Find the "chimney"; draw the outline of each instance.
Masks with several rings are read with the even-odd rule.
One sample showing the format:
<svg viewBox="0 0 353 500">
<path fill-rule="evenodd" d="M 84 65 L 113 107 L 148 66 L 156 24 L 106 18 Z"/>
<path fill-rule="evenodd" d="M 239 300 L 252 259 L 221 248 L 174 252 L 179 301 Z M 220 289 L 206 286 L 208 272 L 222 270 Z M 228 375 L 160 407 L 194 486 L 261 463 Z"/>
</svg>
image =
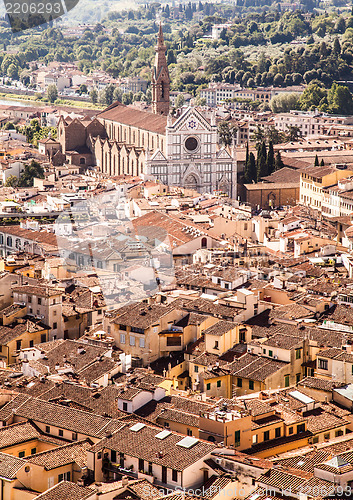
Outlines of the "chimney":
<svg viewBox="0 0 353 500">
<path fill-rule="evenodd" d="M 122 479 L 122 486 L 125 487 L 128 485 L 129 481 L 127 476 L 123 476 Z"/>
</svg>

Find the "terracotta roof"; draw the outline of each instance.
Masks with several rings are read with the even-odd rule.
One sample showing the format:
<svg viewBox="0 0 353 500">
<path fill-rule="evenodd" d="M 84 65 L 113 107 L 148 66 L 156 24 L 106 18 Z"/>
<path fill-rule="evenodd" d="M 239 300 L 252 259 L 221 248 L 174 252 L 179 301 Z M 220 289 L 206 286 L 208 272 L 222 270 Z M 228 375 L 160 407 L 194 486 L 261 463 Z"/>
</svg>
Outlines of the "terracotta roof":
<svg viewBox="0 0 353 500">
<path fill-rule="evenodd" d="M 37 428 L 29 422 L 21 422 L 0 428 L 0 447 L 3 448 L 35 439 L 41 438 L 41 434 Z"/>
<path fill-rule="evenodd" d="M 63 291 L 59 289 L 53 287 L 45 286 L 37 285 L 39 286 L 28 285 L 25 285 L 21 286 L 16 286 L 12 288 L 13 291 L 19 293 L 23 294 L 36 295 L 43 297 L 49 297 L 58 295 L 63 294 Z"/>
<path fill-rule="evenodd" d="M 101 437 L 105 436 L 107 430 L 116 430 L 122 425 L 119 421 L 84 411 L 66 407 L 35 398 L 20 394 L 0 409 L 0 414 L 1 420 L 8 420 L 11 416 L 16 415 L 27 419 L 44 423 L 50 426 L 51 425 L 74 432 L 81 433 L 86 432 L 88 436 L 97 437 Z"/>
<path fill-rule="evenodd" d="M 57 248 L 57 240 L 55 234 L 44 231 L 39 231 L 24 229 L 19 226 L 2 226 L 0 229 L 0 233 L 16 236 L 26 239 L 34 241 L 38 243 L 48 245 L 51 247 Z"/>
<path fill-rule="evenodd" d="M 102 112 L 97 115 L 98 118 L 128 125 L 149 131 L 165 135 L 167 124 L 167 116 L 160 115 L 138 110 L 132 107 L 123 105 L 119 102 L 115 102 Z"/>
<path fill-rule="evenodd" d="M 216 445 L 209 442 L 196 439 L 193 445 L 187 448 L 177 444 L 186 438 L 185 436 L 172 432 L 164 439 L 160 439 L 156 437 L 162 429 L 146 425 L 135 433 L 127 424 L 124 427 L 110 437 L 105 438 L 91 448 L 92 451 L 97 452 L 103 449 L 111 449 L 130 456 L 140 458 L 146 461 L 177 470 L 182 471 L 208 455 L 216 449 Z"/>
<path fill-rule="evenodd" d="M 118 410 L 116 400 L 119 394 L 119 388 L 114 385 L 114 384 L 98 390 L 85 386 L 69 382 L 64 382 L 48 389 L 41 395 L 41 399 L 57 403 L 64 402 L 73 402 L 79 404 L 83 408 L 85 407 L 88 411 L 92 410 L 95 414 L 113 417 L 117 418 L 118 416 L 126 414 Z"/>
<path fill-rule="evenodd" d="M 228 366 L 234 376 L 241 378 L 245 378 L 260 381 L 265 381 L 267 377 L 272 375 L 281 369 L 288 365 L 288 363 L 259 356 L 247 353 L 231 362 Z"/>
<path fill-rule="evenodd" d="M 34 497 L 34 500 L 85 500 L 91 498 L 95 498 L 96 496 L 95 490 L 87 487 L 80 486 L 74 483 L 66 481 L 62 481 L 38 496 Z"/>
<path fill-rule="evenodd" d="M 193 400 L 193 399 L 174 395 L 172 396 L 167 396 L 159 401 L 151 401 L 136 411 L 136 414 L 145 418 L 153 422 L 157 422 L 158 417 L 164 418 L 164 410 L 172 409 L 176 412 L 173 416 L 177 417 L 181 412 L 194 417 L 199 416 L 201 412 L 211 411 L 214 406 L 208 403 Z"/>
<path fill-rule="evenodd" d="M 74 372 L 80 375 L 81 378 L 86 377 L 92 380 L 92 377 L 97 378 L 101 372 L 101 368 L 103 366 L 109 370 L 112 363 L 112 358 L 106 358 L 110 361 L 105 361 L 105 354 L 111 349 L 107 346 L 97 346 L 77 340 L 72 340 L 68 339 L 61 342 L 56 343 L 50 351 L 46 351 L 45 359 L 41 358 L 37 361 L 49 370 L 51 374 L 55 373 L 58 369 L 54 368 L 58 365 L 62 367 L 69 364 Z M 92 366 L 92 373 L 82 372 L 87 368 Z M 99 363 L 93 366 L 98 357 L 103 359 Z M 38 346 L 40 349 L 41 345 Z"/>
<path fill-rule="evenodd" d="M 26 461 L 23 459 L 15 457 L 11 455 L 0 452 L 0 476 L 7 479 L 12 480 L 16 479 L 17 472 L 26 465 Z"/>
<path fill-rule="evenodd" d="M 205 330 L 204 330 L 203 334 L 206 335 L 221 336 L 235 328 L 237 324 L 232 322 L 226 321 L 221 320 L 216 323 Z"/>
<path fill-rule="evenodd" d="M 160 489 L 152 484 L 147 480 L 139 480 L 131 483 L 127 486 L 127 490 L 134 493 L 136 495 L 142 500 L 150 500 L 158 497 L 160 493 Z"/>
<path fill-rule="evenodd" d="M 309 412 L 304 412 L 303 415 L 307 421 L 307 429 L 314 434 L 319 433 L 349 424 L 349 421 L 345 419 L 337 412 L 337 415 L 333 412 L 331 408 L 324 404 L 323 407 L 312 410 Z M 348 414 L 351 412 L 347 412 L 347 416 Z"/>
<path fill-rule="evenodd" d="M 315 377 L 306 377 L 299 382 L 298 386 L 303 389 L 307 388 L 320 390 L 329 392 L 331 393 L 333 389 L 344 386 L 345 384 L 343 382 L 335 381 L 327 379 L 322 379 Z"/>
<path fill-rule="evenodd" d="M 303 337 L 296 336 L 292 336 L 280 334 L 275 334 L 263 342 L 255 342 L 255 344 L 259 346 L 259 345 L 268 347 L 272 347 L 282 349 L 288 349 L 286 350 L 292 349 L 296 347 L 302 347 L 303 341 Z"/>
<path fill-rule="evenodd" d="M 269 318 L 280 318 L 292 320 L 308 317 L 314 316 L 315 312 L 311 309 L 300 304 L 292 303 L 293 304 L 288 304 L 281 306 L 273 308 L 270 313 Z"/>
<path fill-rule="evenodd" d="M 116 317 L 112 322 L 119 325 L 133 326 L 137 328 L 146 329 L 154 323 L 159 322 L 160 318 L 161 318 L 175 309 L 178 304 L 180 305 L 179 301 L 175 301 L 169 304 L 150 304 L 141 303 L 131 304 L 127 307 L 124 306 L 116 311 Z"/>
<path fill-rule="evenodd" d="M 150 239 L 152 237 L 163 242 L 169 239 L 170 243 L 172 249 L 189 242 L 198 238 L 197 234 L 201 231 L 199 227 L 193 224 L 188 221 L 184 221 L 175 216 L 170 215 L 156 211 L 152 211 L 133 220 L 132 223 L 137 234 L 146 236 Z M 191 229 L 195 232 L 187 232 L 187 229 Z"/>
<path fill-rule="evenodd" d="M 14 322 L 9 325 L 0 325 L 0 345 L 4 345 L 12 340 L 17 338 L 22 335 L 26 332 L 32 333 L 39 332 L 49 329 L 49 327 L 31 317 L 31 319 L 27 318 L 16 319 Z"/>
<path fill-rule="evenodd" d="M 334 359 L 338 361 L 353 363 L 353 354 L 351 354 L 339 348 L 328 348 L 330 349 L 325 349 L 318 352 L 316 356 L 319 358 Z"/>
<path fill-rule="evenodd" d="M 90 440 L 86 439 L 81 441 L 75 442 L 46 451 L 32 455 L 27 458 L 27 462 L 41 466 L 48 470 L 54 469 L 72 463 L 76 463 L 81 469 L 87 466 L 87 450 L 91 447 L 92 443 Z"/>
</svg>

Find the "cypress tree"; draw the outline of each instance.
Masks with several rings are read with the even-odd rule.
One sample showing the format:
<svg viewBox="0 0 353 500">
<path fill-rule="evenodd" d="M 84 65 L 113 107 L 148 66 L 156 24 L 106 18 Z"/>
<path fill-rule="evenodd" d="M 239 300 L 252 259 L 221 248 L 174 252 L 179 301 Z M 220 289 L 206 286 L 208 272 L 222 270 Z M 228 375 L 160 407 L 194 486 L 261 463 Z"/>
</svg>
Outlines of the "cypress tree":
<svg viewBox="0 0 353 500">
<path fill-rule="evenodd" d="M 272 141 L 269 141 L 269 144 L 267 158 L 267 168 L 268 174 L 270 174 L 274 171 L 275 163 L 274 152 L 273 145 Z"/>
<path fill-rule="evenodd" d="M 275 171 L 279 170 L 284 167 L 283 160 L 282 162 L 281 156 L 279 150 L 276 154 L 275 161 L 275 167 L 274 165 Z"/>
<path fill-rule="evenodd" d="M 250 182 L 255 181 L 256 183 L 257 177 L 257 173 L 255 157 L 253 153 L 251 152 L 249 156 L 248 169 Z"/>
<path fill-rule="evenodd" d="M 314 166 L 319 166 L 319 160 L 317 155 L 316 153 L 314 164 Z"/>
<path fill-rule="evenodd" d="M 256 168 L 257 166 L 257 179 L 258 183 L 261 179 L 261 178 L 267 175 L 268 175 L 267 164 L 267 160 L 266 145 L 264 141 L 262 141 L 258 148 L 257 157 Z"/>
<path fill-rule="evenodd" d="M 325 165 L 324 160 L 323 158 L 320 163 L 320 166 L 324 166 Z"/>
<path fill-rule="evenodd" d="M 247 141 L 246 150 L 246 156 L 244 170 L 244 182 L 246 183 L 250 183 L 251 181 L 251 179 L 249 175 L 249 145 Z"/>
</svg>

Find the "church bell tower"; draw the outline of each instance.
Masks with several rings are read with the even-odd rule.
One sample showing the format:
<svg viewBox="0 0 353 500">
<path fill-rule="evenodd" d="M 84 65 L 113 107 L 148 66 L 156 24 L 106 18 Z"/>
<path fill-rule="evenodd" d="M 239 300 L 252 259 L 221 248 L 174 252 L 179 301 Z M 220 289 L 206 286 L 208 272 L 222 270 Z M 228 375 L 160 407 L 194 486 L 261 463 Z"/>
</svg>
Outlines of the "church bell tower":
<svg viewBox="0 0 353 500">
<path fill-rule="evenodd" d="M 152 72 L 152 112 L 156 114 L 169 115 L 170 81 L 166 57 L 166 45 L 165 47 L 161 23 L 159 28 L 157 44 L 155 49 L 156 53 L 154 66 Z"/>
</svg>

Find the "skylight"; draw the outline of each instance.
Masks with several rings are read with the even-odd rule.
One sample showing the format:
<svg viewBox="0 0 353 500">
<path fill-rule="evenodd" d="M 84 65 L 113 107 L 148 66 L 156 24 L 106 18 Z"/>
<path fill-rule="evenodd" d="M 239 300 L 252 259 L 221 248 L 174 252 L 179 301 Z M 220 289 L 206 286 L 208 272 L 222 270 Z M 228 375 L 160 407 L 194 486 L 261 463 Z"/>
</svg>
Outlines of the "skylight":
<svg viewBox="0 0 353 500">
<path fill-rule="evenodd" d="M 141 423 L 137 423 L 135 424 L 131 427 L 130 428 L 131 431 L 136 432 L 140 431 L 141 429 L 145 427 L 145 424 Z"/>
<path fill-rule="evenodd" d="M 305 404 L 315 403 L 315 400 L 298 391 L 294 390 L 296 391 L 289 392 L 289 395 L 294 398 L 300 401 Z"/>
<path fill-rule="evenodd" d="M 180 441 L 177 443 L 176 443 L 177 445 L 185 448 L 190 448 L 196 444 L 197 442 L 198 444 L 198 439 L 197 439 L 193 437 L 185 437 Z"/>
<path fill-rule="evenodd" d="M 162 440 L 169 436 L 171 433 L 171 431 L 166 430 L 162 430 L 164 431 L 159 432 L 155 437 Z"/>
</svg>

